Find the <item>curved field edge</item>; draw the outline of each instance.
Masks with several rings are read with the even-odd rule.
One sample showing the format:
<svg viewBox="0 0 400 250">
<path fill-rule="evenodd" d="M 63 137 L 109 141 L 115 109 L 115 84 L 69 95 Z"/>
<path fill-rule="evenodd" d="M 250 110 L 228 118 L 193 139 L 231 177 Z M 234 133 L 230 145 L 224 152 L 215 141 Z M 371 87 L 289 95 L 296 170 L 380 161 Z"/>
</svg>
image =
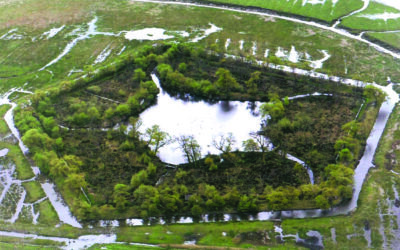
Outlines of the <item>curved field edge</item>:
<svg viewBox="0 0 400 250">
<path fill-rule="evenodd" d="M 292 14 L 305 17 L 306 18 L 308 17 L 314 19 L 323 21 L 329 23 L 331 23 L 343 16 L 363 7 L 363 2 L 358 0 L 344 1 L 339 1 L 335 3 L 331 0 L 324 1 L 323 3 L 307 3 L 307 1 L 285 0 L 268 1 L 258 0 L 210 0 L 199 0 L 196 2 L 213 3 L 218 3 L 227 4 L 233 6 L 237 6 L 256 7 L 276 11 L 283 14 Z"/>
<path fill-rule="evenodd" d="M 369 4 L 368 8 L 363 11 L 349 17 L 343 19 L 341 23 L 341 27 L 348 28 L 352 30 L 357 32 L 366 31 L 392 31 L 400 29 L 400 10 L 377 2 L 371 1 Z"/>
</svg>

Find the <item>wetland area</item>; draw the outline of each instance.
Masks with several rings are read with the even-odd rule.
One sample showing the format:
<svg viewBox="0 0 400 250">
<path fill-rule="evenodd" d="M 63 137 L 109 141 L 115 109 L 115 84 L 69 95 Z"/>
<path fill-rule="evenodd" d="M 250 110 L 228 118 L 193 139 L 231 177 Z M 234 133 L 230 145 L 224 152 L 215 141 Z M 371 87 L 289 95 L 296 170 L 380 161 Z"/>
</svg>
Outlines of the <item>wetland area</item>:
<svg viewBox="0 0 400 250">
<path fill-rule="evenodd" d="M 396 249 L 400 241 L 400 213 L 399 209 L 400 169 L 398 164 L 399 124 L 398 90 L 400 58 L 397 47 L 400 7 L 391 0 L 261 1 L 170 1 L 138 0 L 114 2 L 97 0 L 40 2 L 31 0 L 12 0 L 0 3 L 0 115 L 0 249 L 154 249 Z"/>
</svg>

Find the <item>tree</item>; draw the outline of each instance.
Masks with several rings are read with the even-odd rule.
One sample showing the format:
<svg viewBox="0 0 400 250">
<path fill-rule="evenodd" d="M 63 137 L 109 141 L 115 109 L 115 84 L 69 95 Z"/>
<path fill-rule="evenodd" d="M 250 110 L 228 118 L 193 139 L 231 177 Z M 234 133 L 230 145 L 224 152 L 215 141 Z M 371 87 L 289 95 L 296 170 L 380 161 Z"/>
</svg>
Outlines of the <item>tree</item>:
<svg viewBox="0 0 400 250">
<path fill-rule="evenodd" d="M 324 195 L 318 195 L 315 199 L 315 200 L 317 207 L 324 209 L 328 209 L 330 205 L 328 200 L 326 199 Z"/>
<path fill-rule="evenodd" d="M 135 81 L 140 82 L 144 81 L 146 77 L 146 73 L 140 68 L 136 69 L 135 68 L 134 73 L 132 79 Z"/>
<path fill-rule="evenodd" d="M 268 139 L 260 132 L 255 132 L 257 133 L 250 133 L 250 135 L 257 144 L 259 149 L 260 151 L 261 149 L 262 157 L 262 162 L 265 163 L 265 153 L 266 153 L 268 149 L 269 143 Z"/>
<path fill-rule="evenodd" d="M 250 133 L 250 135 L 255 141 L 258 145 L 258 147 L 263 153 L 267 151 L 268 149 L 269 142 L 267 138 L 261 133 L 259 132 L 255 132 L 257 133 Z"/>
<path fill-rule="evenodd" d="M 141 185 L 146 183 L 148 179 L 148 174 L 146 170 L 141 170 L 136 174 L 132 176 L 131 181 L 131 186 L 134 190 L 135 189 Z"/>
<path fill-rule="evenodd" d="M 175 214 L 182 205 L 182 201 L 180 199 L 179 193 L 178 193 L 168 187 L 161 190 L 160 191 L 160 207 L 162 207 L 164 213 L 167 214 Z"/>
<path fill-rule="evenodd" d="M 158 125 L 154 125 L 150 128 L 146 129 L 144 136 L 145 136 L 145 140 L 147 140 L 147 146 L 150 146 L 156 155 L 159 150 L 159 149 L 167 145 L 172 142 L 172 140 L 168 134 L 168 133 L 161 131 L 159 126 Z"/>
<path fill-rule="evenodd" d="M 50 170 L 50 168 L 55 165 L 52 165 L 51 163 L 58 159 L 57 154 L 53 151 L 45 151 L 41 152 L 36 152 L 33 158 L 36 163 L 39 167 L 41 172 L 44 174 L 49 174 Z"/>
<path fill-rule="evenodd" d="M 228 133 L 228 135 L 226 136 L 222 135 L 217 138 L 214 138 L 212 144 L 213 142 L 214 147 L 222 153 L 227 153 L 231 152 L 236 141 L 232 133 Z"/>
<path fill-rule="evenodd" d="M 128 203 L 127 197 L 129 196 L 128 190 L 129 188 L 127 185 L 123 184 L 116 184 L 114 188 L 114 194 L 113 192 L 114 200 L 115 205 L 116 203 L 116 207 L 119 211 L 123 211 L 125 210 Z"/>
<path fill-rule="evenodd" d="M 128 116 L 130 114 L 131 110 L 129 105 L 127 104 L 122 104 L 118 105 L 115 111 L 115 113 L 121 117 Z"/>
<path fill-rule="evenodd" d="M 367 100 L 366 103 L 375 102 L 379 103 L 384 101 L 385 95 L 381 90 L 371 85 L 367 85 L 364 89 L 363 95 L 364 95 Z"/>
<path fill-rule="evenodd" d="M 177 140 L 189 164 L 190 163 L 194 163 L 200 159 L 201 157 L 201 148 L 197 141 L 195 140 L 193 136 L 182 136 L 178 138 L 177 139 Z"/>
<path fill-rule="evenodd" d="M 141 119 L 140 118 L 130 117 L 129 120 L 129 124 L 128 126 L 130 129 L 128 133 L 128 136 L 131 138 L 137 138 L 141 135 L 140 131 L 140 127 L 141 127 L 143 123 Z"/>
<path fill-rule="evenodd" d="M 354 158 L 352 152 L 347 148 L 342 149 L 339 153 L 339 161 L 343 163 L 350 163 Z"/>
<path fill-rule="evenodd" d="M 43 127 L 47 134 L 51 135 L 52 134 L 52 130 L 56 125 L 57 127 L 57 125 L 53 117 L 48 117 L 40 116 L 40 119 L 42 122 Z"/>
<path fill-rule="evenodd" d="M 84 174 L 71 173 L 67 178 L 66 177 L 65 183 L 70 189 L 76 192 L 79 192 L 81 188 L 85 188 L 87 185 L 86 181 L 85 180 Z"/>
<path fill-rule="evenodd" d="M 359 132 L 360 128 L 360 123 L 354 120 L 347 123 L 342 126 L 342 130 L 350 136 L 355 137 L 358 132 Z"/>
<path fill-rule="evenodd" d="M 284 105 L 282 101 L 277 94 L 273 94 L 271 95 L 270 96 L 270 102 L 261 105 L 260 110 L 263 117 L 268 117 L 273 120 L 279 120 L 284 114 L 285 110 Z"/>
<path fill-rule="evenodd" d="M 37 129 L 29 129 L 22 138 L 22 141 L 34 152 L 39 151 L 48 150 L 52 149 L 53 144 L 53 140 L 46 134 L 42 132 Z"/>
<path fill-rule="evenodd" d="M 99 121 L 101 117 L 101 116 L 97 108 L 93 106 L 94 107 L 90 107 L 87 112 L 89 119 L 91 123 L 95 123 Z"/>
<path fill-rule="evenodd" d="M 306 170 L 304 166 L 296 162 L 294 169 L 294 172 L 296 176 L 300 183 L 306 183 L 310 181 L 309 177 Z"/>
<path fill-rule="evenodd" d="M 231 190 L 227 191 L 228 192 L 224 195 L 224 199 L 226 203 L 226 205 L 227 205 L 233 208 L 236 208 L 240 200 L 241 195 L 240 194 L 236 187 L 233 187 Z"/>
<path fill-rule="evenodd" d="M 260 150 L 260 148 L 256 141 L 253 139 L 249 139 L 247 140 L 242 142 L 242 144 L 244 151 L 249 152 L 255 152 Z"/>
<path fill-rule="evenodd" d="M 203 212 L 203 210 L 200 206 L 196 204 L 197 205 L 195 205 L 191 208 L 191 212 L 192 216 L 197 217 L 201 216 Z"/>
<path fill-rule="evenodd" d="M 261 72 L 257 71 L 252 73 L 250 79 L 245 83 L 247 88 L 248 93 L 253 95 L 257 93 L 258 91 L 258 83 L 260 82 L 260 78 Z"/>
<path fill-rule="evenodd" d="M 183 62 L 179 64 L 178 68 L 179 72 L 184 73 L 187 71 L 187 64 Z"/>
<path fill-rule="evenodd" d="M 246 195 L 245 195 L 241 197 L 237 208 L 239 212 L 244 213 L 254 212 L 258 211 L 258 207 L 255 198 L 249 197 Z"/>
<path fill-rule="evenodd" d="M 216 82 L 215 83 L 216 87 L 218 88 L 221 93 L 225 93 L 229 95 L 231 91 L 235 91 L 236 90 L 240 91 L 243 89 L 242 88 L 238 83 L 229 70 L 223 68 L 219 68 L 216 73 L 216 75 L 218 78 Z"/>
<path fill-rule="evenodd" d="M 334 164 L 330 164 L 332 165 L 328 165 L 325 169 L 325 174 L 327 177 L 327 181 L 328 185 L 332 187 L 336 187 L 340 185 L 344 185 L 344 186 L 348 185 L 352 185 L 353 181 L 353 179 L 354 171 L 350 168 L 340 164 L 336 165 Z"/>
<path fill-rule="evenodd" d="M 220 211 L 224 208 L 225 204 L 225 202 L 223 198 L 220 194 L 216 193 L 213 197 L 207 200 L 206 205 L 209 210 L 214 211 Z"/>
<path fill-rule="evenodd" d="M 141 211 L 141 216 L 144 217 L 158 215 L 159 213 L 158 207 L 160 202 L 160 196 L 158 191 L 155 187 L 141 184 L 133 193 L 134 200 L 134 204 L 137 204 L 138 209 Z"/>
<path fill-rule="evenodd" d="M 297 200 L 300 193 L 298 190 L 292 187 L 280 187 L 272 191 L 266 196 L 269 203 L 269 206 L 274 210 L 281 210 L 287 208 L 287 206 Z"/>
<path fill-rule="evenodd" d="M 218 169 L 218 167 L 214 162 L 213 158 L 209 157 L 207 157 L 204 162 L 208 167 L 209 169 L 209 171 L 214 171 Z"/>
</svg>

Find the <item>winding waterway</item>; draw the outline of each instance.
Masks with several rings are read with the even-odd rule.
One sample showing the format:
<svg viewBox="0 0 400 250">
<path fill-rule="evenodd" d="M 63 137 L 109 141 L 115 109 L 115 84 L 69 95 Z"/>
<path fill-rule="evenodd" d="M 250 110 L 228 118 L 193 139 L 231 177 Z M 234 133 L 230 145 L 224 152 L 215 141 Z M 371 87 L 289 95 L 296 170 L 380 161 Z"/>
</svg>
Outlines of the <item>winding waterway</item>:
<svg viewBox="0 0 400 250">
<path fill-rule="evenodd" d="M 71 213 L 67 205 L 66 206 L 59 193 L 56 192 L 54 185 L 48 181 L 43 181 L 41 185 L 46 194 L 46 196 L 49 200 L 53 206 L 60 220 L 64 223 L 71 225 L 71 226 L 80 228 L 82 227 L 76 219 Z M 24 155 L 28 153 L 28 149 L 24 143 L 22 142 L 20 134 L 14 123 L 14 119 L 13 112 L 18 105 L 10 100 L 10 96 L 14 93 L 18 92 L 22 93 L 31 94 L 33 93 L 22 89 L 12 89 L 9 91 L 0 98 L 0 105 L 11 105 L 11 107 L 6 113 L 4 117 L 6 123 L 10 130 L 12 134 L 18 141 L 19 148 L 20 148 Z M 8 173 L 7 179 L 13 180 L 11 181 L 20 185 L 21 181 L 15 180 L 12 175 L 13 171 Z M 31 166 L 32 171 L 36 178 L 40 173 L 39 169 L 35 166 Z M 24 195 L 22 195 L 21 202 L 17 208 L 16 215 L 18 216 L 22 208 Z M 11 222 L 15 221 L 17 218 L 11 220 Z M 33 212 L 33 218 L 35 215 Z"/>
</svg>

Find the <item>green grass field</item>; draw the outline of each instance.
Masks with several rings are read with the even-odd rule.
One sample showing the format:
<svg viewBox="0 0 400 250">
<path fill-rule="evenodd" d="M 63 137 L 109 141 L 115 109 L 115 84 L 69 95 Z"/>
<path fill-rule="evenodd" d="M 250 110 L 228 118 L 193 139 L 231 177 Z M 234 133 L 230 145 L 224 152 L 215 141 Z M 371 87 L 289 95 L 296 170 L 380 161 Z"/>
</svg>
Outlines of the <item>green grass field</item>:
<svg viewBox="0 0 400 250">
<path fill-rule="evenodd" d="M 45 200 L 37 205 L 39 208 L 40 215 L 38 221 L 40 223 L 47 225 L 56 225 L 59 221 L 58 215 L 57 214 L 51 204 L 48 200 Z"/>
<path fill-rule="evenodd" d="M 377 32 L 370 32 L 366 34 L 372 38 L 372 39 L 376 39 L 384 43 L 393 47 L 393 48 L 400 49 L 400 32 L 387 33 Z"/>
<path fill-rule="evenodd" d="M 380 15 L 378 14 L 389 13 L 400 14 L 400 11 L 394 8 L 378 3 L 371 1 L 367 9 L 353 16 L 343 19 L 342 26 L 353 29 L 363 31 L 369 30 L 372 31 L 383 31 L 396 30 L 400 29 L 400 18 L 384 20 L 385 19 L 372 19 L 368 16 Z"/>
<path fill-rule="evenodd" d="M 201 45 L 214 46 L 224 52 L 227 39 L 231 41 L 226 53 L 254 57 L 260 60 L 266 60 L 265 53 L 269 49 L 269 57 L 273 56 L 281 47 L 288 55 L 293 45 L 300 56 L 300 63 L 292 64 L 299 68 L 304 67 L 305 55 L 309 54 L 312 60 L 320 60 L 323 56 L 321 50 L 326 50 L 331 56 L 319 71 L 348 78 L 354 78 L 384 83 L 389 74 L 393 80 L 400 79 L 400 74 L 397 70 L 400 66 L 400 62 L 369 48 L 365 44 L 345 38 L 330 32 L 307 26 L 286 21 L 259 16 L 212 9 L 143 3 L 134 3 L 120 2 L 112 4 L 108 0 L 103 3 L 82 1 L 82 9 L 93 8 L 91 14 L 85 14 L 74 19 L 64 20 L 65 16 L 73 9 L 75 2 L 71 1 L 66 5 L 64 10 L 66 14 L 62 16 L 54 15 L 39 26 L 32 22 L 25 21 L 6 28 L 0 28 L 0 34 L 5 34 L 13 27 L 17 27 L 25 37 L 20 40 L 0 40 L 0 77 L 16 76 L 1 80 L 0 90 L 4 91 L 13 86 L 21 86 L 28 82 L 27 88 L 34 89 L 56 84 L 68 77 L 70 70 L 81 70 L 86 69 L 85 65 L 92 64 L 97 56 L 108 46 L 113 50 L 106 61 L 98 66 L 107 65 L 118 57 L 118 52 L 126 45 L 126 49 L 123 55 L 143 45 L 153 43 L 149 41 L 129 41 L 121 37 L 114 37 L 97 35 L 85 40 L 79 41 L 71 51 L 58 62 L 43 71 L 37 71 L 60 54 L 66 45 L 76 37 L 68 35 L 76 28 L 86 29 L 86 23 L 92 20 L 94 16 L 98 17 L 98 31 L 117 33 L 124 30 L 134 30 L 153 27 L 162 28 L 168 31 L 186 31 L 190 33 L 190 37 L 182 41 L 191 40 L 199 33 L 198 29 L 208 29 L 211 22 L 223 30 L 215 33 L 200 41 Z M 21 16 L 36 10 L 43 5 L 33 1 L 29 1 L 20 9 L 15 8 L 16 16 Z M 54 37 L 48 40 L 39 38 L 43 32 L 58 26 L 66 25 L 64 29 Z M 48 3 L 50 12 L 60 4 L 60 0 Z M 291 64 L 287 59 L 282 59 L 283 63 Z M 12 18 L 12 24 L 17 23 L 18 19 Z M 78 73 L 70 77 L 76 77 L 83 73 Z M 109 8 L 103 7 L 107 4 L 111 4 Z M 95 69 L 98 65 L 88 67 Z M 243 40 L 243 48 L 239 45 Z M 33 37 L 38 40 L 32 42 Z"/>
<path fill-rule="evenodd" d="M 26 197 L 25 202 L 30 203 L 32 203 L 46 196 L 38 181 L 32 181 L 30 182 L 26 182 L 22 184 L 27 192 L 27 196 Z"/>
<path fill-rule="evenodd" d="M 309 3 L 303 4 L 303 3 L 308 1 L 284 0 L 265 1 L 263 0 L 214 0 L 211 2 L 216 2 L 232 4 L 247 6 L 252 6 L 275 10 L 280 12 L 291 13 L 298 15 L 319 19 L 327 22 L 331 22 L 336 19 L 362 7 L 362 1 L 358 0 L 340 1 L 334 4 L 332 0 L 328 0 L 323 4 L 313 4 Z"/>
<path fill-rule="evenodd" d="M 69 54 L 48 69 L 52 71 L 36 71 L 57 56 L 74 37 L 67 35 L 76 28 L 83 27 L 96 15 L 99 19 L 98 30 L 116 33 L 120 31 L 154 27 L 190 32 L 192 39 L 202 29 L 208 28 L 210 22 L 223 29 L 220 33 L 214 33 L 199 43 L 204 46 L 213 46 L 223 52 L 227 39 L 231 40 L 227 53 L 246 56 L 253 56 L 253 42 L 258 46 L 254 56 L 259 59 L 264 59 L 265 50 L 269 49 L 272 56 L 280 47 L 289 52 L 293 45 L 298 52 L 310 54 L 313 59 L 319 59 L 323 56 L 320 50 L 327 50 L 332 56 L 320 71 L 340 76 L 384 83 L 388 74 L 395 81 L 400 80 L 399 61 L 380 53 L 364 44 L 340 36 L 333 33 L 302 25 L 280 20 L 232 12 L 200 8 L 189 8 L 154 4 L 130 3 L 126 1 L 94 0 L 45 1 L 25 0 L 22 5 L 18 2 L 0 8 L 0 37 L 14 27 L 26 36 L 20 40 L 0 40 L 0 76 L 9 78 L 0 78 L 0 91 L 4 92 L 14 86 L 21 86 L 28 82 L 27 88 L 38 89 L 56 84 L 66 78 L 71 69 L 84 69 L 85 65 L 92 64 L 94 60 L 105 47 L 109 46 L 114 51 L 100 67 L 111 63 L 118 57 L 117 52 L 126 46 L 125 54 L 152 42 L 128 41 L 122 37 L 94 36 L 87 40 L 79 41 Z M 379 230 L 382 226 L 388 238 L 395 219 L 394 215 L 385 215 L 382 222 L 378 216 L 380 210 L 387 214 L 390 205 L 383 203 L 379 206 L 377 201 L 384 201 L 388 198 L 393 199 L 392 185 L 399 189 L 398 177 L 384 169 L 386 162 L 386 154 L 391 148 L 394 139 L 399 139 L 395 120 L 400 113 L 398 108 L 395 115 L 391 118 L 388 129 L 393 129 L 394 137 L 388 131 L 376 157 L 378 169 L 372 172 L 361 194 L 359 209 L 352 216 L 315 219 L 295 220 L 285 220 L 282 224 L 285 234 L 298 232 L 302 238 L 308 230 L 316 230 L 323 234 L 325 249 L 365 249 L 368 243 L 363 236 L 365 221 L 371 226 L 372 247 L 378 249 L 382 246 L 383 238 Z M 123 227 L 116 230 L 120 241 L 162 244 L 182 244 L 185 240 L 194 236 L 198 237 L 198 244 L 209 246 L 282 249 L 299 248 L 290 240 L 284 244 L 277 244 L 272 222 L 241 222 L 239 223 L 223 223 L 143 227 Z M 324 6 L 308 4 L 302 8 L 300 0 L 294 6 L 293 1 L 229 1 L 221 0 L 220 2 L 257 6 L 319 19 L 329 22 L 362 6 L 362 1 L 339 1 L 334 9 L 331 8 L 332 2 L 328 0 Z M 71 237 L 93 232 L 89 229 L 79 230 L 64 225 L 59 228 L 54 227 L 59 221 L 57 215 L 48 200 L 36 205 L 40 212 L 39 225 L 17 223 L 12 225 L 5 223 L 1 225 L 0 229 L 22 231 Z M 34 176 L 28 163 L 17 146 L 0 142 L 0 148 L 10 148 L 9 157 L 17 164 L 18 179 L 28 179 Z M 399 22 L 395 21 L 382 22 L 365 20 L 356 16 L 345 20 L 342 24 L 355 29 L 359 28 L 355 22 L 364 22 L 363 29 L 380 30 L 398 29 Z M 0 238 L 0 249 L 34 249 L 43 248 L 50 243 L 27 242 Z M 253 242 L 242 242 L 237 240 L 236 236 L 242 233 L 267 231 L 270 238 L 269 245 L 261 247 Z M 34 201 L 44 196 L 43 192 L 35 181 L 23 184 L 28 191 L 27 200 Z M 51 39 L 32 42 L 32 38 L 38 37 L 51 28 L 58 27 L 67 25 L 58 35 Z M 396 33 L 391 34 L 371 33 L 372 36 L 396 47 L 400 35 Z M 375 8 L 362 13 L 375 14 L 385 10 L 381 6 L 370 5 Z M 6 124 L 0 120 L 0 134 L 9 133 Z M 127 249 L 126 245 L 114 244 L 106 247 L 110 249 Z M 337 236 L 335 244 L 331 234 L 331 228 L 335 228 Z M 129 249 L 146 249 L 138 246 L 129 246 Z M 1 115 L 9 108 L 3 106 L 0 110 Z M 244 48 L 240 49 L 240 40 L 244 40 Z M 360 234 L 350 239 L 346 237 L 352 234 Z M 92 249 L 99 249 L 105 246 L 96 246 Z M 95 228 L 96 233 L 105 231 Z M 393 169 L 400 172 L 399 166 Z M 295 66 L 302 67 L 301 62 Z M 79 72 L 71 77 L 79 76 Z"/>
</svg>

